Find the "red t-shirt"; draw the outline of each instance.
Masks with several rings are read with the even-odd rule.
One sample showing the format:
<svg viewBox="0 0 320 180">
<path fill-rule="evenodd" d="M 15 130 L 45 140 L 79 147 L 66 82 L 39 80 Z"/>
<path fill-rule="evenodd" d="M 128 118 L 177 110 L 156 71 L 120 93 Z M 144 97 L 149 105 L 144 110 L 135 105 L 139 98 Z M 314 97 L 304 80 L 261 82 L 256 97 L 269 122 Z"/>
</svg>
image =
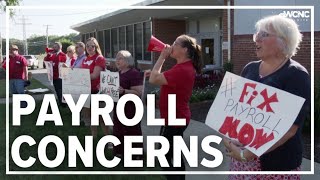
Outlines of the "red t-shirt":
<svg viewBox="0 0 320 180">
<path fill-rule="evenodd" d="M 186 118 L 186 124 L 189 124 L 191 116 L 191 114 L 188 103 L 191 96 L 195 78 L 195 70 L 191 60 L 186 62 L 178 64 L 174 66 L 169 70 L 163 73 L 168 83 L 167 85 L 162 85 L 160 93 L 160 110 L 161 118 L 165 118 L 166 124 L 168 124 L 168 94 L 176 94 L 176 118 Z"/>
<path fill-rule="evenodd" d="M 92 74 L 95 66 L 100 66 L 103 70 L 104 71 L 106 67 L 106 63 L 105 58 L 101 55 L 96 54 L 90 57 L 89 55 L 82 63 L 81 68 L 90 69 L 90 74 Z M 100 74 L 96 79 L 92 80 L 91 81 L 91 92 L 98 92 L 100 87 Z"/>
<path fill-rule="evenodd" d="M 9 56 L 9 79 L 25 79 L 26 74 L 25 74 L 23 69 L 28 65 L 27 61 L 24 57 L 20 55 L 15 55 L 17 56 Z"/>
<path fill-rule="evenodd" d="M 55 53 L 51 55 L 49 54 L 43 59 L 46 61 L 52 61 L 53 65 L 53 78 L 54 80 L 59 79 L 59 63 L 64 63 L 66 62 L 66 58 L 67 58 L 65 54 L 62 52 L 57 53 L 59 54 Z"/>
<path fill-rule="evenodd" d="M 73 67 L 73 65 L 75 61 L 75 57 L 73 57 L 70 62 L 70 67 Z"/>
</svg>

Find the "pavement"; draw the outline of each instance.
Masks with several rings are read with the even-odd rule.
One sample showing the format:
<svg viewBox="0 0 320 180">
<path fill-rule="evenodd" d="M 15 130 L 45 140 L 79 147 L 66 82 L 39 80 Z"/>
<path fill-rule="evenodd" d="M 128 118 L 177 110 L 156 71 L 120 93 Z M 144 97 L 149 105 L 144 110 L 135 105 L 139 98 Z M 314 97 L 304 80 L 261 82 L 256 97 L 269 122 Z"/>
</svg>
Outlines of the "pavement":
<svg viewBox="0 0 320 180">
<path fill-rule="evenodd" d="M 209 135 L 218 135 L 218 133 L 213 130 L 203 123 L 192 119 L 189 125 L 184 134 L 184 139 L 188 148 L 190 143 L 189 138 L 191 136 L 198 136 L 198 163 L 199 167 L 193 168 L 189 166 L 185 159 L 186 171 L 207 171 L 211 172 L 216 171 L 227 171 L 229 170 L 228 166 L 230 162 L 229 158 L 224 155 L 224 159 L 221 165 L 215 168 L 206 168 L 200 164 L 203 158 L 210 160 L 213 160 L 212 156 L 202 151 L 201 143 L 204 138 Z M 147 109 L 144 110 L 145 115 L 141 122 L 141 125 L 144 138 L 151 135 L 159 135 L 160 127 L 154 126 L 147 126 L 146 113 Z M 46 75 L 46 70 L 42 69 L 32 70 L 31 71 L 33 74 L 33 78 L 35 78 L 49 88 L 54 92 L 54 88 L 49 82 Z M 206 174 L 208 175 L 186 175 L 186 180 L 199 180 L 200 177 L 203 180 L 210 180 L 215 179 L 220 180 L 228 179 L 228 175 L 212 175 Z M 315 162 L 314 165 L 314 174 L 310 175 L 301 175 L 302 180 L 320 180 L 320 164 Z M 311 161 L 307 159 L 303 158 L 302 167 L 302 171 L 311 171 Z M 225 152 L 225 148 L 224 148 L 222 143 L 218 144 L 211 145 L 222 152 Z M 36 95 L 33 97 L 37 100 L 43 99 L 43 95 Z M 156 117 L 159 117 L 159 110 L 156 110 Z M 5 103 L 5 99 L 0 99 L 0 103 Z M 144 149 L 146 149 L 146 143 L 144 143 Z M 143 141 L 146 142 L 146 140 Z"/>
</svg>

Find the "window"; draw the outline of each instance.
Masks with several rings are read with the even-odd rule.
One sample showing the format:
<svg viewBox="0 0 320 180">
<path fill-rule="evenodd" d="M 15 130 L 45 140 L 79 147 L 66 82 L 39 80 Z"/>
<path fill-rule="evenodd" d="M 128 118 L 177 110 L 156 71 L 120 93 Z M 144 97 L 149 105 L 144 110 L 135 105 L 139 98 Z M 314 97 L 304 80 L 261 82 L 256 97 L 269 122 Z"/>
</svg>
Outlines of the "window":
<svg viewBox="0 0 320 180">
<path fill-rule="evenodd" d="M 126 26 L 126 50 L 128 50 L 134 57 L 134 53 L 133 40 L 133 25 L 128 25 L 130 26 Z"/>
<path fill-rule="evenodd" d="M 111 53 L 110 48 L 111 50 L 110 43 L 110 39 L 111 41 L 110 34 L 110 30 L 105 30 L 104 33 L 105 44 L 104 49 L 105 49 L 104 53 L 105 52 L 104 56 L 108 58 L 111 58 Z"/>
<path fill-rule="evenodd" d="M 126 30 L 125 26 L 121 27 L 119 29 L 119 50 L 125 50 L 126 49 L 125 44 L 125 37 L 126 39 L 125 34 L 126 34 L 125 31 Z"/>
<path fill-rule="evenodd" d="M 113 28 L 111 31 L 111 54 L 112 52 L 111 57 L 115 58 L 118 51 L 119 51 L 118 46 L 118 28 Z"/>
<path fill-rule="evenodd" d="M 105 50 L 104 46 L 104 42 L 103 31 L 98 31 L 98 39 L 97 40 L 101 49 L 103 55 L 105 55 L 105 51 L 104 48 Z"/>
<path fill-rule="evenodd" d="M 144 22 L 143 25 L 143 41 L 144 39 L 143 46 L 144 44 L 143 48 L 144 56 L 143 60 L 151 60 L 151 52 L 147 51 L 147 49 L 151 36 L 151 22 Z"/>
<path fill-rule="evenodd" d="M 86 41 L 86 34 L 82 34 L 81 37 L 81 41 L 84 42 Z"/>
<path fill-rule="evenodd" d="M 134 37 L 135 53 L 135 59 L 138 60 L 142 60 L 142 23 L 138 23 L 140 24 L 135 24 L 134 27 Z"/>
</svg>

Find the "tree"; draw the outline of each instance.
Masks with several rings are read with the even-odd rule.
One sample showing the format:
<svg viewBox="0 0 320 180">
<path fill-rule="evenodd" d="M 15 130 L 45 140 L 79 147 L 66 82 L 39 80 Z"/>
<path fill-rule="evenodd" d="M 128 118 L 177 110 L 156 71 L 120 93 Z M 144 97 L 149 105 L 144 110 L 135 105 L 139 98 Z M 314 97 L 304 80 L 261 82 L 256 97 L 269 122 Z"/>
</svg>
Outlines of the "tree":
<svg viewBox="0 0 320 180">
<path fill-rule="evenodd" d="M 4 13 L 6 10 L 6 6 L 17 6 L 19 5 L 21 0 L 0 0 L 0 14 L 3 10 Z M 1 31 L 0 34 L 0 62 L 2 62 L 2 42 Z M 11 18 L 14 14 L 14 12 L 12 11 L 10 11 L 10 16 Z"/>
</svg>

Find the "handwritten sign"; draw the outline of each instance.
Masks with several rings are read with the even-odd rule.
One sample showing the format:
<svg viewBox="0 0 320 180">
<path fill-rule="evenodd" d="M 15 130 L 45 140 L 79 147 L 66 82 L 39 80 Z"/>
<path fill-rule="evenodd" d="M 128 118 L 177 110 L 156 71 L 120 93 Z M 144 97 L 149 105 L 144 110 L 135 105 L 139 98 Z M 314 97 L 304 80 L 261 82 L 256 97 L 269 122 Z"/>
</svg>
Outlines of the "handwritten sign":
<svg viewBox="0 0 320 180">
<path fill-rule="evenodd" d="M 47 71 L 48 79 L 51 85 L 53 85 L 53 63 L 50 61 L 44 61 Z"/>
<path fill-rule="evenodd" d="M 119 72 L 113 72 L 106 70 L 107 71 L 102 71 L 100 74 L 100 93 L 102 94 L 106 94 L 112 97 L 113 101 L 116 102 L 119 100 L 119 91 L 120 83 Z"/>
<path fill-rule="evenodd" d="M 77 102 L 81 94 L 91 94 L 91 86 L 90 73 L 89 69 L 73 68 L 75 69 L 65 68 L 61 68 L 62 88 L 62 94 L 71 94 L 71 97 L 72 95 L 74 101 Z M 84 107 L 90 108 L 90 95 L 87 99 L 86 104 L 85 102 Z M 66 100 L 62 99 L 63 103 L 64 102 Z"/>
<path fill-rule="evenodd" d="M 260 156 L 279 140 L 290 128 L 295 120 L 305 100 L 305 99 L 270 86 L 243 78 L 234 74 L 227 72 L 215 99 L 210 109 L 206 119 L 206 124 L 223 135 L 231 139 L 236 140 L 242 144 L 246 148 L 258 156 Z"/>
</svg>

